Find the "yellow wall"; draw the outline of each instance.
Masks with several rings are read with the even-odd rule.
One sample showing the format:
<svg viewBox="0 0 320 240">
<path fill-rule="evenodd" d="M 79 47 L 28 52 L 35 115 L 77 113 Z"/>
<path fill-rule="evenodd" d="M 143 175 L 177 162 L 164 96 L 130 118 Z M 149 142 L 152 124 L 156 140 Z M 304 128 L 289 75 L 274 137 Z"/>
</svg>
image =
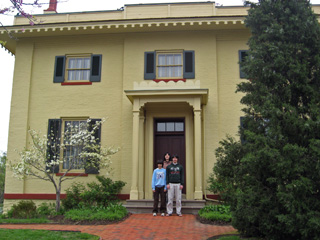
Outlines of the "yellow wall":
<svg viewBox="0 0 320 240">
<path fill-rule="evenodd" d="M 144 71 L 144 51 L 182 49 L 195 51 L 195 80 L 200 80 L 200 88 L 209 90 L 207 105 L 203 105 L 202 120 L 202 174 L 203 190 L 205 190 L 208 176 L 212 171 L 215 160 L 215 150 L 218 146 L 218 142 L 228 134 L 236 136 L 242 109 L 240 104 L 241 94 L 235 94 L 236 84 L 240 82 L 238 59 L 238 51 L 247 49 L 246 43 L 249 36 L 249 31 L 245 29 L 231 30 L 203 30 L 184 31 L 182 27 L 174 31 L 170 30 L 150 32 L 115 33 L 109 34 L 105 33 L 71 36 L 57 36 L 29 38 L 22 38 L 17 42 L 15 68 L 12 99 L 8 151 L 8 160 L 18 159 L 15 149 L 21 150 L 28 145 L 29 138 L 27 134 L 28 129 L 34 129 L 46 134 L 47 130 L 48 118 L 81 117 L 99 118 L 108 117 L 108 121 L 102 127 L 101 144 L 105 146 L 119 146 L 122 150 L 112 157 L 114 172 L 113 179 L 128 182 L 121 193 L 129 194 L 131 185 L 132 169 L 132 105 L 123 90 L 132 90 L 134 82 L 142 83 Z M 100 82 L 82 86 L 63 86 L 59 83 L 53 83 L 54 66 L 55 56 L 82 53 L 102 54 L 102 77 Z M 52 184 L 38 180 L 17 181 L 8 170 L 5 193 L 55 193 Z M 80 177 L 75 181 L 86 182 L 95 180 L 93 174 L 86 177 Z M 9 207 L 15 201 L 5 200 L 5 208 Z M 70 186 L 71 181 L 63 184 L 63 191 Z M 150 188 L 146 192 L 146 197 L 150 197 Z M 193 174 L 189 168 L 189 175 Z M 192 182 L 189 187 L 194 187 Z M 189 144 L 193 143 L 192 138 Z"/>
</svg>

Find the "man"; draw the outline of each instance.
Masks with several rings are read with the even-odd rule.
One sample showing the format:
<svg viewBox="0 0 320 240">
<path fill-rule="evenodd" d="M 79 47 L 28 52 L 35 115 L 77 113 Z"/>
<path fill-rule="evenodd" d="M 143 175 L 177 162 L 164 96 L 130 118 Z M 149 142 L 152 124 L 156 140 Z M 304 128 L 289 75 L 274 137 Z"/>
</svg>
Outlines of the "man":
<svg viewBox="0 0 320 240">
<path fill-rule="evenodd" d="M 181 210 L 181 195 L 184 183 L 184 171 L 183 166 L 178 163 L 178 161 L 179 157 L 177 155 L 173 155 L 172 160 L 172 164 L 168 165 L 166 169 L 166 178 L 168 194 L 167 215 L 168 216 L 172 216 L 173 208 L 173 199 L 175 196 L 176 204 L 176 212 L 178 216 L 182 217 Z"/>
</svg>

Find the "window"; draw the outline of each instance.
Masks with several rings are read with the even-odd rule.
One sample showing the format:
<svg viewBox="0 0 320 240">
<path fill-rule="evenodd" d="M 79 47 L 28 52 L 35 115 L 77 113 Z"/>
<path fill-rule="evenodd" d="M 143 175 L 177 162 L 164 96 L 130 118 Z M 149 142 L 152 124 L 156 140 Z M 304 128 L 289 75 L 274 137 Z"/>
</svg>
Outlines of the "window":
<svg viewBox="0 0 320 240">
<path fill-rule="evenodd" d="M 83 148 L 83 144 L 77 144 L 77 145 L 69 141 L 73 135 L 77 134 L 81 131 L 86 130 L 87 126 L 87 121 L 85 120 L 77 120 L 69 121 L 71 120 L 67 121 L 63 121 L 63 131 L 64 133 L 62 141 L 64 143 L 65 147 L 63 151 L 63 158 L 62 156 L 63 161 L 62 168 L 65 169 L 83 169 L 84 163 L 84 159 L 80 157 L 80 153 L 81 153 Z"/>
<path fill-rule="evenodd" d="M 159 79 L 191 79 L 195 78 L 194 61 L 194 51 L 173 50 L 171 51 L 161 51 L 145 52 L 145 68 L 144 79 L 148 80 Z"/>
<path fill-rule="evenodd" d="M 78 132 L 87 128 L 90 132 L 97 121 L 101 121 L 101 119 L 92 119 L 88 124 L 87 119 L 49 119 L 48 130 L 48 143 L 47 154 L 48 162 L 56 159 L 60 159 L 64 162 L 52 170 L 56 173 L 62 172 L 70 168 L 76 171 L 85 171 L 85 173 L 98 174 L 98 170 L 99 166 L 92 166 L 83 168 L 86 164 L 84 163 L 90 159 L 85 159 L 80 157 L 79 155 L 83 149 L 83 145 L 80 144 L 76 145 L 68 140 L 72 135 Z M 96 144 L 100 144 L 101 129 L 100 128 L 95 131 L 94 136 L 96 140 Z M 64 144 L 65 148 L 61 149 L 59 148 L 60 144 Z M 55 145 L 55 149 L 51 148 Z M 60 134 L 63 132 L 65 134 Z"/>
<path fill-rule="evenodd" d="M 85 80 L 89 81 L 90 77 L 90 62 L 91 58 L 88 56 L 86 57 L 67 57 L 67 64 L 66 71 L 66 75 L 65 77 L 66 81 L 78 81 Z"/>
<path fill-rule="evenodd" d="M 100 82 L 101 78 L 101 67 L 102 55 L 96 55 L 86 54 L 84 55 L 76 55 L 56 56 L 55 61 L 54 83 L 73 82 Z"/>
<path fill-rule="evenodd" d="M 182 51 L 181 53 L 177 52 L 178 53 L 157 53 L 157 78 L 161 79 L 168 78 L 182 78 Z"/>
<path fill-rule="evenodd" d="M 182 121 L 178 122 L 157 122 L 157 132 L 183 132 L 184 130 L 184 122 L 180 122 Z"/>
<path fill-rule="evenodd" d="M 239 50 L 239 64 L 240 78 L 247 78 L 246 74 L 242 71 L 242 67 L 241 65 L 245 60 L 245 59 L 248 55 L 248 51 L 246 50 Z"/>
</svg>

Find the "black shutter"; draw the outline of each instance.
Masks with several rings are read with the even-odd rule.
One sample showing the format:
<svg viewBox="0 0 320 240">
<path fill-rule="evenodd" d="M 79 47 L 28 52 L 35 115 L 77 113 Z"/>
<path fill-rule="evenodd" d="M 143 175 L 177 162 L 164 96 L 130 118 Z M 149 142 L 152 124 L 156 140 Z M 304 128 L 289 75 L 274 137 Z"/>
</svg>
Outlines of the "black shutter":
<svg viewBox="0 0 320 240">
<path fill-rule="evenodd" d="M 53 82 L 56 83 L 60 83 L 64 82 L 65 68 L 65 56 L 56 56 L 55 59 L 55 63 L 54 78 Z"/>
<path fill-rule="evenodd" d="M 98 163 L 94 164 L 94 166 L 90 164 L 91 159 L 86 159 L 86 160 L 88 164 L 85 165 L 85 173 L 90 174 L 99 174 L 99 165 Z M 101 124 L 100 127 L 94 132 L 94 136 L 96 141 L 95 144 L 100 145 L 101 131 Z M 91 121 L 88 126 L 88 130 L 91 131 L 92 131 L 93 127 L 96 123 L 97 122 L 102 120 L 100 119 L 91 119 Z M 89 150 L 86 151 L 90 151 L 90 148 Z"/>
<path fill-rule="evenodd" d="M 240 78 L 247 78 L 246 74 L 242 71 L 242 65 L 241 67 L 242 63 L 246 60 L 245 59 L 248 55 L 248 51 L 246 50 L 239 50 L 239 64 Z"/>
<path fill-rule="evenodd" d="M 145 61 L 144 78 L 146 80 L 152 80 L 156 78 L 156 56 L 155 52 L 145 52 L 145 58 L 144 63 Z"/>
<path fill-rule="evenodd" d="M 184 51 L 184 67 L 183 65 L 184 70 L 183 74 L 183 78 L 188 79 L 194 79 L 195 77 L 195 56 L 194 51 Z"/>
<path fill-rule="evenodd" d="M 49 119 L 48 126 L 48 135 L 47 158 L 47 162 L 51 162 L 51 160 L 56 160 L 60 158 L 60 147 L 59 149 L 61 138 L 61 127 L 62 123 L 61 119 Z M 47 169 L 51 172 L 58 173 L 59 171 L 59 165 L 54 166 L 56 167 L 47 167 Z"/>
<path fill-rule="evenodd" d="M 93 82 L 100 82 L 101 80 L 101 69 L 102 55 L 92 55 L 91 60 L 91 66 L 90 81 Z"/>
</svg>

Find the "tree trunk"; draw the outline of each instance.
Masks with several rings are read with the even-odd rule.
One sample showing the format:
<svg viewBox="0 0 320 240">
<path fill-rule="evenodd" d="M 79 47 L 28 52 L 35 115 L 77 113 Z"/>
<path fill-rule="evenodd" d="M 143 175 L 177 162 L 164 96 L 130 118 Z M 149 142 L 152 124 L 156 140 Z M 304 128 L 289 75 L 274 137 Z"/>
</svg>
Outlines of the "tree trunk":
<svg viewBox="0 0 320 240">
<path fill-rule="evenodd" d="M 57 190 L 56 191 L 56 212 L 59 212 L 60 210 L 60 198 L 61 192 L 60 194 L 61 190 L 59 189 Z"/>
</svg>

